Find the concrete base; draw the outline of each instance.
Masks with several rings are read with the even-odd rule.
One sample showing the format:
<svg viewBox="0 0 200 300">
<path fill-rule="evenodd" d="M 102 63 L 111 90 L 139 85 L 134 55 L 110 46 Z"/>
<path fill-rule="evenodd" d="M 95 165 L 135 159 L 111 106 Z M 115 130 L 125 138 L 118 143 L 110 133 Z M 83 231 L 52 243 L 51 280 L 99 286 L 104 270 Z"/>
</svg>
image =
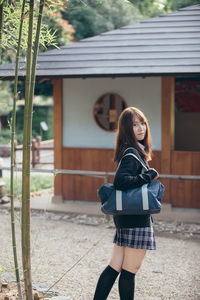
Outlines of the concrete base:
<svg viewBox="0 0 200 300">
<path fill-rule="evenodd" d="M 57 204 L 62 204 L 63 203 L 63 199 L 62 196 L 58 195 L 53 195 L 51 199 L 51 202 Z"/>
<path fill-rule="evenodd" d="M 0 157 L 10 157 L 11 153 L 11 148 L 10 144 L 1 144 L 0 147 Z"/>
<path fill-rule="evenodd" d="M 180 210 L 171 206 L 172 205 L 168 204 L 163 203 L 162 206 L 161 213 L 157 214 L 154 214 L 153 217 L 156 220 L 176 221 L 180 222 L 191 223 L 200 224 L 200 212 L 197 208 L 197 210 L 193 209 L 185 209 L 183 208 Z"/>
</svg>

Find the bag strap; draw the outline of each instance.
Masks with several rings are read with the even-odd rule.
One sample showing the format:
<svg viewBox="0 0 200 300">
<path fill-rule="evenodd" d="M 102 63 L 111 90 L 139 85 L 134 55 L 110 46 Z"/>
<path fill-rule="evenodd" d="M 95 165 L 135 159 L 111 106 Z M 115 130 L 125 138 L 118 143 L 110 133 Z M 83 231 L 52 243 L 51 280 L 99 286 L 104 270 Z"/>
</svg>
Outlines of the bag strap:
<svg viewBox="0 0 200 300">
<path fill-rule="evenodd" d="M 149 170 L 148 169 L 145 165 L 136 155 L 132 153 L 127 153 L 129 154 L 125 154 L 121 159 L 121 161 L 124 157 L 132 155 L 130 156 L 132 156 L 139 161 L 145 170 Z"/>
<path fill-rule="evenodd" d="M 132 156 L 139 161 L 142 166 L 145 170 L 149 170 L 148 169 L 145 165 L 141 160 L 142 159 L 139 159 L 136 155 L 132 153 L 128 153 L 124 155 L 124 153 L 129 149 L 133 149 L 130 147 L 128 148 L 124 151 L 124 152 L 122 157 L 118 165 L 117 169 L 117 171 L 119 167 L 123 158 L 127 156 Z"/>
</svg>

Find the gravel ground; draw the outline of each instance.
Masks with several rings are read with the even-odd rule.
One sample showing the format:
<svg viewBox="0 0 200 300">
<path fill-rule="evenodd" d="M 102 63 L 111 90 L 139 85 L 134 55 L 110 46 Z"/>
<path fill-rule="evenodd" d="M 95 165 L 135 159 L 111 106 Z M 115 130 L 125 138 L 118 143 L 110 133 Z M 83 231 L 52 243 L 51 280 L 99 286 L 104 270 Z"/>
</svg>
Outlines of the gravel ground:
<svg viewBox="0 0 200 300">
<path fill-rule="evenodd" d="M 103 217 L 91 217 L 84 215 L 76 215 L 44 213 L 32 212 L 32 274 L 34 286 L 48 288 L 63 275 L 63 277 L 51 290 L 57 291 L 59 295 L 68 296 L 72 300 L 92 300 L 96 283 L 101 272 L 109 261 L 112 249 L 112 241 L 114 233 L 114 228 L 112 222 Z M 141 268 L 136 275 L 136 287 L 135 300 L 200 300 L 200 269 L 199 265 L 200 257 L 200 225 L 171 222 L 160 222 L 153 223 L 155 231 L 157 250 L 147 252 Z M 12 278 L 13 269 L 10 226 L 10 217 L 7 210 L 0 210 L 0 228 L 1 232 L 0 255 L 0 267 L 3 268 L 2 274 L 2 278 L 7 277 Z M 107 300 L 115 300 L 119 299 L 116 282 Z M 18 212 L 16 212 L 17 241 L 20 246 L 19 221 L 20 217 Z M 74 264 L 76 265 L 71 269 Z"/>
</svg>

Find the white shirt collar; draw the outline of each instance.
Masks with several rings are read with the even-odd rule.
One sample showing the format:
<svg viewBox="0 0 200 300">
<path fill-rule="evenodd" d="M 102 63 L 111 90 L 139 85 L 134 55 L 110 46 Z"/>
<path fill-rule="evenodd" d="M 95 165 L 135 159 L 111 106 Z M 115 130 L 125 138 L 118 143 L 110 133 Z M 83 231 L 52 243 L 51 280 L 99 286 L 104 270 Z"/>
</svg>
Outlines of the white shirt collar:
<svg viewBox="0 0 200 300">
<path fill-rule="evenodd" d="M 139 145 L 142 150 L 144 150 L 145 146 L 139 142 L 138 143 Z"/>
</svg>

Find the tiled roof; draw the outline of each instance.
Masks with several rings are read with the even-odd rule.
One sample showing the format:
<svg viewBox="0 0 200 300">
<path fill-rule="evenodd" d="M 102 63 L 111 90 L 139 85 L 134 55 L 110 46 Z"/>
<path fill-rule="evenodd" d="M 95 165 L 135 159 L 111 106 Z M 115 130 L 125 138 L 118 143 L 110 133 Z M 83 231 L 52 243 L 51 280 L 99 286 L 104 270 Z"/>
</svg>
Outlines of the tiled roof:
<svg viewBox="0 0 200 300">
<path fill-rule="evenodd" d="M 107 76 L 148 76 L 194 74 L 200 74 L 200 4 L 181 9 L 175 12 L 150 19 L 142 21 L 141 23 L 127 26 L 112 31 L 106 32 L 94 37 L 81 40 L 77 43 L 64 46 L 59 49 L 47 51 L 38 55 L 37 68 L 36 76 L 47 77 L 84 77 Z M 11 64 L 0 67 L 0 77 L 6 77 L 13 76 L 14 72 L 14 65 Z M 24 75 L 24 63 L 20 64 L 20 74 Z"/>
</svg>

